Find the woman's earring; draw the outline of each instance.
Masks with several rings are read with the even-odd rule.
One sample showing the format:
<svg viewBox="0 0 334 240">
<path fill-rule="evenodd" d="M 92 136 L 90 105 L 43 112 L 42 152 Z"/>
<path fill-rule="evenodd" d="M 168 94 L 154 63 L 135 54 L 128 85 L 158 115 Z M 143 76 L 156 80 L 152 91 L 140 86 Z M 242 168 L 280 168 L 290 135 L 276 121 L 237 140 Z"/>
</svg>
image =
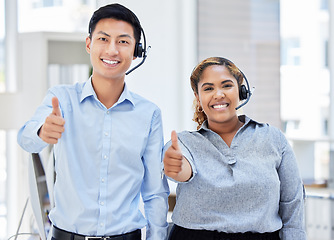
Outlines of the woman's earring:
<svg viewBox="0 0 334 240">
<path fill-rule="evenodd" d="M 198 112 L 203 112 L 203 108 L 199 105 L 197 107 Z"/>
</svg>

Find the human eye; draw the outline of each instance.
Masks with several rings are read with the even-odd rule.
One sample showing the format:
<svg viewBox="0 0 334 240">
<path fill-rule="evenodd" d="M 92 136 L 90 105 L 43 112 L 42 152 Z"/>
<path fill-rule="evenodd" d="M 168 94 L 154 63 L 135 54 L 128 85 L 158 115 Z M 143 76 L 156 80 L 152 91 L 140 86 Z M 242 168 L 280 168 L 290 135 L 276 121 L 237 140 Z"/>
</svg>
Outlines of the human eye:
<svg viewBox="0 0 334 240">
<path fill-rule="evenodd" d="M 205 92 L 213 90 L 213 87 L 207 87 L 203 88 L 203 91 L 207 91 Z"/>
<path fill-rule="evenodd" d="M 129 44 L 129 41 L 124 39 L 122 39 L 118 42 L 121 44 Z"/>
<path fill-rule="evenodd" d="M 224 88 L 232 88 L 234 86 L 233 82 L 229 81 L 227 81 L 223 83 L 222 86 Z"/>
<path fill-rule="evenodd" d="M 99 37 L 98 39 L 102 41 L 107 41 L 107 38 L 103 37 Z"/>
<path fill-rule="evenodd" d="M 229 88 L 233 87 L 233 85 L 229 83 L 228 84 L 224 84 L 223 87 L 224 88 Z"/>
</svg>

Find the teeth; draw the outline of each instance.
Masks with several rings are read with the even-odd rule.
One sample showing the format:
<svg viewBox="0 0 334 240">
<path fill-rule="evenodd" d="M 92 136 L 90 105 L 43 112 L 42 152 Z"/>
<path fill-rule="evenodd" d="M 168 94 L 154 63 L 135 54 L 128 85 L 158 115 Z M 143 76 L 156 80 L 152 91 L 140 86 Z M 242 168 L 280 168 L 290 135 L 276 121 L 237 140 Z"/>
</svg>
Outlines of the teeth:
<svg viewBox="0 0 334 240">
<path fill-rule="evenodd" d="M 227 107 L 227 104 L 223 104 L 225 105 L 213 105 L 214 110 L 215 109 L 219 109 L 222 108 Z"/>
<path fill-rule="evenodd" d="M 108 60 L 103 59 L 104 62 L 110 64 L 114 64 L 118 63 L 118 61 L 114 61 Z"/>
</svg>

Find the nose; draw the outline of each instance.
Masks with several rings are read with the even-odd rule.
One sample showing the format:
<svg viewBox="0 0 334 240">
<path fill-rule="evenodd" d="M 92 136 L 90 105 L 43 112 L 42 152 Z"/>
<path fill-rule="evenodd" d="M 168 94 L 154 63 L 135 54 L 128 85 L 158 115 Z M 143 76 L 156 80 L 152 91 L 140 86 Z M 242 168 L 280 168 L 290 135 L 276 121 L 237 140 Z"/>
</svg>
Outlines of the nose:
<svg viewBox="0 0 334 240">
<path fill-rule="evenodd" d="M 117 55 L 118 53 L 118 51 L 117 44 L 113 42 L 110 42 L 108 45 L 107 49 L 106 47 L 106 52 L 110 55 Z"/>
<path fill-rule="evenodd" d="M 216 98 L 216 99 L 225 97 L 225 94 L 223 90 L 222 89 L 218 89 L 215 93 L 214 97 Z"/>
</svg>

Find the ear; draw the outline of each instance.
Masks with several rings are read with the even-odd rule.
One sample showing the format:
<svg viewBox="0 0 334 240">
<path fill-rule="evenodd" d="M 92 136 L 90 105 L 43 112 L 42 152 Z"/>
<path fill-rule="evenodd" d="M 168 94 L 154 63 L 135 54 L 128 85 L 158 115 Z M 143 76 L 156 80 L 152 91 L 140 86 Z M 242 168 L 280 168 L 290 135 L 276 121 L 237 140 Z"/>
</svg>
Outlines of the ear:
<svg viewBox="0 0 334 240">
<path fill-rule="evenodd" d="M 86 39 L 86 50 L 89 55 L 90 53 L 90 48 L 91 40 L 89 36 L 87 36 Z"/>
<path fill-rule="evenodd" d="M 198 104 L 199 105 L 200 105 L 200 101 L 199 96 L 195 91 L 194 94 L 197 100 Z"/>
</svg>

